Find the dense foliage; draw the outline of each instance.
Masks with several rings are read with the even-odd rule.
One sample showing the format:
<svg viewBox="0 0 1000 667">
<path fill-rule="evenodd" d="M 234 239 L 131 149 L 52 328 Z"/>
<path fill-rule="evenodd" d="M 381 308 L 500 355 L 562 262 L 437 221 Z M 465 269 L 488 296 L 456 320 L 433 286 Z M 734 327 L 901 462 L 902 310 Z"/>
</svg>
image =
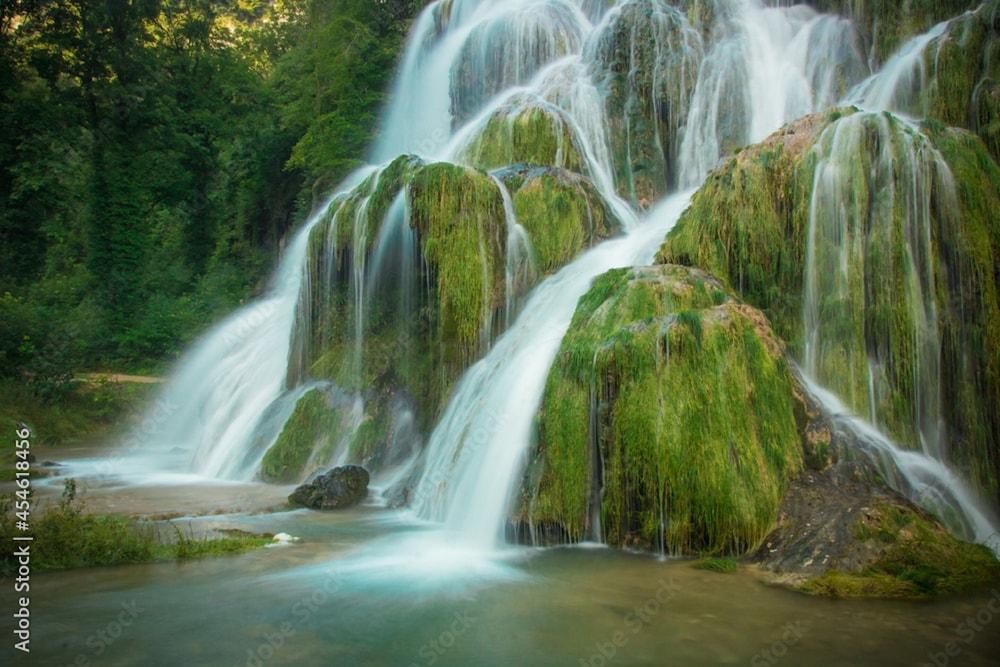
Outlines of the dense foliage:
<svg viewBox="0 0 1000 667">
<path fill-rule="evenodd" d="M 29 378 L 37 388 L 52 392 L 77 370 L 105 366 L 149 368 L 174 355 L 204 324 L 258 291 L 287 234 L 313 205 L 313 193 L 340 179 L 363 158 L 408 23 L 421 3 L 416 0 L 18 0 L 0 5 L 0 110 L 6 127 L 0 137 L 0 375 Z"/>
</svg>

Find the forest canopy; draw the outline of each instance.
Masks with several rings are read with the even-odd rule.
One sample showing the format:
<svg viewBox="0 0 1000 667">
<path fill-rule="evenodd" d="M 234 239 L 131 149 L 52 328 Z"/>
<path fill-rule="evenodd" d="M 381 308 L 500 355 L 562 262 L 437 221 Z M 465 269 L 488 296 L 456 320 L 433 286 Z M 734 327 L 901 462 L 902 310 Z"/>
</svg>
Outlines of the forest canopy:
<svg viewBox="0 0 1000 667">
<path fill-rule="evenodd" d="M 57 392 L 73 372 L 89 368 L 154 369 L 175 356 L 204 326 L 259 291 L 290 230 L 310 211 L 315 198 L 362 161 L 409 24 L 422 2 L 413 0 L 16 0 L 0 4 L 0 109 L 6 128 L 0 139 L 0 376 L 28 378 L 40 393 Z"/>
</svg>

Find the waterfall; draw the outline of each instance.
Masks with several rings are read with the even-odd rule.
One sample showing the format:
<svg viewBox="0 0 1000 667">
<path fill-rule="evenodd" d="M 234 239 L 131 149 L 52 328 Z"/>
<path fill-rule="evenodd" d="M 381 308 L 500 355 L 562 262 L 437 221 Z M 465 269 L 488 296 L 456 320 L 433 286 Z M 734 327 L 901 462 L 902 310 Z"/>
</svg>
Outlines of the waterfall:
<svg viewBox="0 0 1000 667">
<path fill-rule="evenodd" d="M 514 324 L 485 357 L 468 370 L 457 387 L 428 444 L 426 464 L 412 500 L 413 508 L 424 518 L 441 520 L 475 545 L 488 548 L 501 539 L 510 494 L 516 482 L 533 435 L 534 421 L 551 365 L 576 308 L 577 300 L 588 290 L 594 278 L 612 268 L 650 263 L 664 236 L 687 205 L 688 195 L 676 195 L 665 202 L 625 237 L 608 241 L 589 251 L 537 287 Z"/>
<path fill-rule="evenodd" d="M 473 165 L 476 138 L 493 123 L 512 124 L 525 113 L 543 113 L 558 134 L 557 166 L 566 166 L 571 155 L 623 226 L 624 234 L 591 248 L 523 295 L 539 279 L 530 237 L 519 223 L 504 181 L 493 173 L 506 223 L 504 333 L 495 338 L 490 312 L 482 313 L 482 358 L 463 373 L 421 453 L 412 455 L 410 471 L 393 471 L 392 480 L 416 481 L 409 503 L 420 517 L 443 521 L 478 548 L 491 548 L 500 540 L 508 507 L 532 439 L 545 381 L 579 300 L 595 277 L 611 268 L 647 263 L 686 205 L 689 194 L 724 157 L 809 112 L 828 108 L 847 96 L 879 109 L 890 108 L 938 27 L 907 45 L 879 74 L 871 78 L 852 23 L 802 6 L 772 7 L 759 0 L 714 0 L 714 20 L 702 26 L 663 0 L 439 0 L 428 5 L 414 22 L 369 159 L 382 166 L 359 169 L 305 224 L 288 245 L 268 293 L 207 333 L 181 361 L 165 390 L 166 401 L 178 407 L 149 448 L 165 462 L 179 446 L 188 468 L 208 476 L 249 479 L 308 383 L 311 337 L 315 296 L 323 295 L 325 312 L 332 311 L 334 283 L 350 295 L 344 309 L 351 346 L 346 356 L 358 385 L 365 378 L 363 345 L 373 302 L 395 289 L 398 302 L 387 318 L 406 328 L 431 286 L 416 284 L 427 275 L 411 224 L 405 183 L 376 207 L 383 219 L 370 239 L 369 206 L 385 170 L 400 154 Z M 910 422 L 926 452 L 942 455 L 933 284 L 929 262 L 927 178 L 942 178 L 940 159 L 906 131 L 882 139 L 874 173 L 895 189 L 886 196 L 906 214 L 905 245 L 910 271 L 904 298 L 913 319 L 915 414 Z M 824 295 L 850 293 L 859 277 L 843 267 L 857 250 L 851 234 L 852 153 L 863 139 L 862 120 L 844 121 L 828 130 L 814 188 L 803 324 L 807 331 L 804 370 L 819 383 L 836 383 L 835 364 L 824 361 L 835 337 L 823 305 Z M 988 522 L 939 460 L 899 451 L 874 431 L 865 440 L 904 475 L 897 488 L 936 496 L 935 507 L 951 507 L 964 517 L 955 528 L 980 539 Z M 882 409 L 886 360 L 863 344 L 844 368 L 846 382 L 836 389 L 853 409 L 864 408 L 878 428 L 888 420 Z M 652 48 L 650 88 L 610 102 L 620 63 L 609 63 L 623 20 L 653 20 L 653 44 L 644 44 L 635 25 L 629 33 L 627 65 L 643 61 L 637 50 Z M 654 162 L 663 165 L 648 193 L 636 187 L 637 173 L 649 178 Z M 413 411 L 401 404 L 398 421 L 408 433 L 415 431 Z M 678 190 L 640 216 L 640 209 L 671 189 Z M 829 408 L 840 414 L 844 409 L 816 386 Z M 361 421 L 363 398 L 354 395 L 355 424 Z M 628 70 L 625 79 L 634 87 L 646 86 Z M 842 304 L 848 322 L 855 314 L 850 304 Z M 906 178 L 890 177 L 899 162 Z M 323 247 L 317 258 L 309 257 L 312 244 Z M 349 251 L 338 245 L 348 229 Z M 656 93 L 663 90 L 671 103 L 663 105 Z M 350 256 L 345 267 L 334 249 Z"/>
<path fill-rule="evenodd" d="M 804 370 L 820 384 L 832 388 L 860 413 L 871 415 L 875 426 L 912 434 L 912 438 L 924 452 L 939 459 L 943 457 L 940 381 L 940 340 L 935 292 L 936 284 L 931 236 L 940 216 L 942 229 L 955 229 L 958 204 L 947 164 L 921 133 L 903 123 L 875 113 L 856 113 L 838 120 L 823 132 L 813 150 L 818 155 L 809 214 L 804 287 Z M 913 403 L 912 415 L 888 414 L 897 392 Z M 932 197 L 936 195 L 943 203 L 932 213 Z M 876 274 L 881 285 L 868 284 Z M 876 147 L 868 165 L 869 146 Z M 906 346 L 905 359 L 896 349 Z"/>
<path fill-rule="evenodd" d="M 756 1 L 731 2 L 731 11 L 724 13 L 713 30 L 712 43 L 700 70 L 680 148 L 680 183 L 687 188 L 698 185 L 708 171 L 716 166 L 721 156 L 762 140 L 779 127 L 808 113 L 831 107 L 846 91 L 841 86 L 860 80 L 867 71 L 855 29 L 849 20 L 818 14 L 806 7 L 765 7 Z"/>
<path fill-rule="evenodd" d="M 259 461 L 246 461 L 245 449 L 253 444 L 255 435 L 268 416 L 268 409 L 285 394 L 290 354 L 290 337 L 303 284 L 309 232 L 323 217 L 335 199 L 335 195 L 318 208 L 289 244 L 264 297 L 238 311 L 211 330 L 180 360 L 161 396 L 163 404 L 172 406 L 170 415 L 156 431 L 141 437 L 140 450 L 131 453 L 154 458 L 156 466 L 178 464 L 200 474 L 213 477 L 245 478 L 252 475 Z M 363 169 L 348 178 L 340 189 L 349 189 L 371 170 Z M 285 405 L 286 417 L 294 405 Z"/>
<path fill-rule="evenodd" d="M 489 548 L 499 542 L 510 499 L 534 435 L 534 419 L 540 405 L 545 380 L 579 299 L 596 276 L 613 267 L 650 262 L 659 242 L 685 207 L 686 196 L 672 196 L 621 239 L 607 241 L 570 264 L 536 288 L 512 328 L 501 337 L 485 357 L 467 371 L 454 392 L 428 443 L 423 470 L 410 503 L 420 517 L 442 521 L 480 548 Z M 734 3 L 739 11 L 716 29 L 723 51 L 750 48 L 768 55 L 748 59 L 745 70 L 751 75 L 733 83 L 749 94 L 761 95 L 751 88 L 753 81 L 764 81 L 773 65 L 794 53 L 805 63 L 816 63 L 808 54 L 811 43 L 825 50 L 844 40 L 794 40 L 794 36 L 807 27 L 815 28 L 819 20 L 811 10 L 766 8 L 756 2 Z M 830 90 L 814 92 L 813 81 L 822 81 L 802 67 L 777 80 L 779 89 L 769 91 L 781 104 L 749 104 L 741 110 L 748 130 L 760 135 L 777 129 L 794 115 L 811 110 L 819 97 L 826 104 L 836 98 Z M 688 181 L 696 185 L 723 154 L 719 135 L 726 130 L 715 115 L 700 113 L 694 108 L 684 120 L 689 135 L 712 139 L 686 157 L 681 153 L 681 172 L 689 174 Z M 705 106 L 719 107 L 729 88 L 705 84 L 699 94 Z M 601 120 L 580 115 L 592 107 L 581 105 L 562 109 L 576 128 L 590 127 Z M 614 9 L 591 33 L 587 43 L 598 41 L 614 22 Z M 542 74 L 532 82 L 544 90 L 536 94 L 555 103 L 570 96 L 546 95 L 543 84 L 551 78 Z M 611 164 L 601 164 L 592 152 L 589 169 L 611 173 Z M 707 59 L 698 82 L 709 76 L 715 61 Z M 830 29 L 847 29 L 848 23 L 822 21 Z M 600 50 L 584 45 L 583 58 L 592 57 Z M 787 29 L 769 29 L 776 25 Z"/>
</svg>

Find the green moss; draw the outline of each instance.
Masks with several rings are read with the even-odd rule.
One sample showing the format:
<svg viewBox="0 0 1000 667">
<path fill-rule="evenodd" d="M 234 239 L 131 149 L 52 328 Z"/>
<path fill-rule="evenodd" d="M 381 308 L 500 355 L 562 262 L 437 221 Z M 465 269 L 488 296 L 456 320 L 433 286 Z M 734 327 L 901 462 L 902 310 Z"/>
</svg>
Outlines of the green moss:
<svg viewBox="0 0 1000 667">
<path fill-rule="evenodd" d="M 512 201 L 517 219 L 527 232 L 537 257 L 538 269 L 547 274 L 568 262 L 584 248 L 610 236 L 619 226 L 599 194 L 590 182 L 583 178 L 562 170 L 539 170 L 530 170 L 512 193 Z"/>
<path fill-rule="evenodd" d="M 498 110 L 486 123 L 480 132 L 461 153 L 463 161 L 480 168 L 490 170 L 514 164 L 527 164 L 562 168 L 579 173 L 583 172 L 585 164 L 573 133 L 570 120 L 556 107 L 527 106 Z"/>
<path fill-rule="evenodd" d="M 418 231 L 423 255 L 432 268 L 435 283 L 440 341 L 445 347 L 452 346 L 466 357 L 476 350 L 494 310 L 502 304 L 504 295 L 505 219 L 501 195 L 496 185 L 486 174 L 472 169 L 438 162 L 420 170 L 411 181 L 408 193 L 412 226 Z"/>
<path fill-rule="evenodd" d="M 691 566 L 696 569 L 721 573 L 732 573 L 738 570 L 738 564 L 736 560 L 732 558 L 706 558 L 694 562 Z"/>
<path fill-rule="evenodd" d="M 536 524 L 560 524 L 571 540 L 581 539 L 589 531 L 591 486 L 603 478 L 601 513 L 603 534 L 610 545 L 633 545 L 672 552 L 742 553 L 760 541 L 772 525 L 785 483 L 801 467 L 801 446 L 794 415 L 791 379 L 763 318 L 729 300 L 715 306 L 719 284 L 705 274 L 681 267 L 665 267 L 614 271 L 596 281 L 593 290 L 581 300 L 546 386 L 535 460 L 544 467 L 535 495 L 523 518 Z M 697 314 L 700 340 L 691 328 Z M 603 471 L 598 478 L 593 467 L 598 459 Z M 680 325 L 677 313 L 688 312 Z"/>
<path fill-rule="evenodd" d="M 874 542 L 879 554 L 874 562 L 858 573 L 829 572 L 804 584 L 803 590 L 813 594 L 837 597 L 886 597 L 927 598 L 979 590 L 1000 582 L 1000 563 L 986 547 L 963 542 L 951 536 L 940 526 L 909 508 L 879 506 L 877 522 L 869 523 L 862 518 L 855 527 L 856 538 Z"/>
<path fill-rule="evenodd" d="M 749 303 L 767 312 L 780 336 L 794 345 L 800 340 L 801 293 L 809 210 L 808 206 L 815 162 L 807 151 L 818 128 L 823 127 L 824 119 L 818 115 L 807 117 L 761 143 L 742 152 L 708 177 L 668 237 L 658 256 L 658 261 L 700 267 L 723 279 Z"/>
<path fill-rule="evenodd" d="M 260 469 L 260 477 L 266 481 L 287 483 L 301 481 L 307 464 L 315 451 L 328 447 L 336 438 L 336 431 L 339 421 L 336 411 L 330 406 L 325 392 L 320 389 L 312 389 L 301 397 L 278 438 L 264 456 Z"/>
<path fill-rule="evenodd" d="M 992 407 L 1000 398 L 1000 359 L 993 351 L 1000 348 L 1000 315 L 995 267 L 1000 241 L 994 213 L 1000 205 L 1000 172 L 983 144 L 969 133 L 928 121 L 921 132 L 887 114 L 863 114 L 846 109 L 805 118 L 735 157 L 710 176 L 660 250 L 659 261 L 699 266 L 715 273 L 748 302 L 765 310 L 776 330 L 815 377 L 835 392 L 860 415 L 876 414 L 879 424 L 901 443 L 919 447 L 921 434 L 931 433 L 938 409 L 946 426 L 949 455 L 984 491 L 997 498 L 1000 488 L 1000 418 Z M 803 318 L 806 286 L 806 254 L 810 222 L 814 225 L 815 330 L 819 336 L 810 356 L 804 353 Z M 838 189 L 813 190 L 820 164 L 836 165 Z M 925 323 L 927 313 L 936 314 L 937 322 Z M 934 399 L 938 385 L 943 400 Z"/>
</svg>

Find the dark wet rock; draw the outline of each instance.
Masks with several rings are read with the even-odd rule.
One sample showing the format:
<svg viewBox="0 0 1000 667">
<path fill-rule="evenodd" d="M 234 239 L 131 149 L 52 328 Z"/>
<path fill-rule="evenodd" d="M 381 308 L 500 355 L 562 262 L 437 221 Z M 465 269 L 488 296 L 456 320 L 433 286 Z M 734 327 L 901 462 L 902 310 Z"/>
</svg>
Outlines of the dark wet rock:
<svg viewBox="0 0 1000 667">
<path fill-rule="evenodd" d="M 369 472 L 363 468 L 355 465 L 348 465 L 335 468 L 298 487 L 288 498 L 290 503 L 315 509 L 340 509 L 356 505 L 366 498 L 369 479 Z"/>
</svg>

